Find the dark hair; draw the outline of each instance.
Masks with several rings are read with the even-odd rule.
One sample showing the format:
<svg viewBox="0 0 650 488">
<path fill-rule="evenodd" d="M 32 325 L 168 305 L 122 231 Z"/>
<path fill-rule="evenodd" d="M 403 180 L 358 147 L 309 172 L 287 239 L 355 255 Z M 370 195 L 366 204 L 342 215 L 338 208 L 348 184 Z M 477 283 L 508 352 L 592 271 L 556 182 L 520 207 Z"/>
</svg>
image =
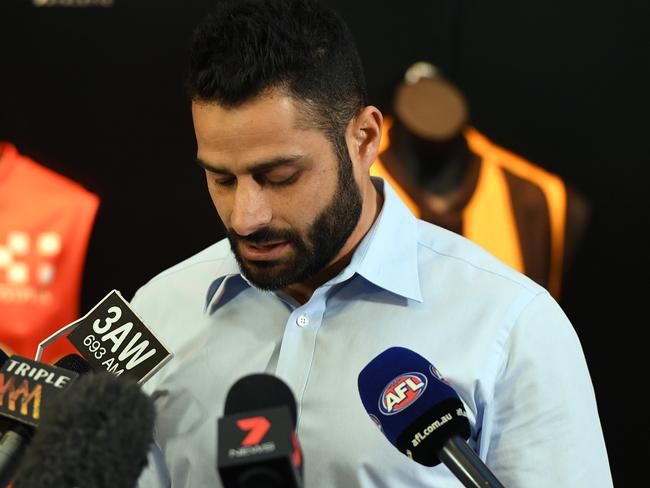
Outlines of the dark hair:
<svg viewBox="0 0 650 488">
<path fill-rule="evenodd" d="M 367 95 L 362 65 L 352 37 L 346 25 L 336 13 L 312 0 L 228 0 L 219 4 L 217 10 L 206 18 L 195 30 L 191 47 L 188 89 L 191 100 L 213 102 L 232 107 L 242 104 L 269 89 L 284 88 L 287 94 L 302 103 L 309 121 L 325 132 L 339 152 L 345 147 L 345 128 L 352 117 L 367 104 Z"/>
</svg>

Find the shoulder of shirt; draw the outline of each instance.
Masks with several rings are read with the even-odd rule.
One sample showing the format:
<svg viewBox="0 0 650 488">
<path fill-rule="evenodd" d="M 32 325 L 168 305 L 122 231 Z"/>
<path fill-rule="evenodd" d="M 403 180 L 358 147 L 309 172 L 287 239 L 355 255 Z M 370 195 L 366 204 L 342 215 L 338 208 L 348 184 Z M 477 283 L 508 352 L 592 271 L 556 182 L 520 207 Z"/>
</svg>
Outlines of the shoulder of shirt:
<svg viewBox="0 0 650 488">
<path fill-rule="evenodd" d="M 161 272 L 148 281 L 141 289 L 147 288 L 158 283 L 164 283 L 170 280 L 176 280 L 186 278 L 190 278 L 203 271 L 208 272 L 212 279 L 219 277 L 220 265 L 227 259 L 234 259 L 232 256 L 229 243 L 227 239 L 223 239 L 211 245 L 194 255 Z"/>
<path fill-rule="evenodd" d="M 509 282 L 516 288 L 532 296 L 547 292 L 544 288 L 523 274 L 510 267 L 475 243 L 463 236 L 443 228 L 418 219 L 417 231 L 419 252 L 423 258 L 419 262 L 426 262 L 426 253 L 448 260 L 448 264 L 462 268 L 472 267 L 474 272 L 481 274 L 490 274 L 494 278 L 505 284 Z"/>
<path fill-rule="evenodd" d="M 221 275 L 232 272 L 234 262 L 226 260 L 231 252 L 228 240 L 224 239 L 181 262 L 161 272 L 137 290 L 130 302 L 132 308 L 170 349 L 175 354 L 179 354 L 185 345 L 193 344 L 194 338 L 202 333 L 207 325 L 204 318 L 206 296 L 213 281 Z M 158 380 L 150 384 L 155 385 Z M 235 260 L 231 255 L 229 259 Z M 155 375 L 160 379 L 161 375 Z"/>
</svg>

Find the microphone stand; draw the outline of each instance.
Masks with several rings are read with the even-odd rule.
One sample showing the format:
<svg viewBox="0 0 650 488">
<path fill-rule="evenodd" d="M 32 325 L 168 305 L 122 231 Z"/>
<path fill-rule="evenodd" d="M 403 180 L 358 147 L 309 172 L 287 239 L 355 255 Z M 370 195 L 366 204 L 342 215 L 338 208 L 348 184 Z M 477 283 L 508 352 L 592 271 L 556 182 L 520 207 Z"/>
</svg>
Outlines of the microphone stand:
<svg viewBox="0 0 650 488">
<path fill-rule="evenodd" d="M 470 446 L 460 436 L 454 436 L 448 440 L 438 454 L 439 458 L 461 482 L 466 488 L 505 488 Z"/>
</svg>

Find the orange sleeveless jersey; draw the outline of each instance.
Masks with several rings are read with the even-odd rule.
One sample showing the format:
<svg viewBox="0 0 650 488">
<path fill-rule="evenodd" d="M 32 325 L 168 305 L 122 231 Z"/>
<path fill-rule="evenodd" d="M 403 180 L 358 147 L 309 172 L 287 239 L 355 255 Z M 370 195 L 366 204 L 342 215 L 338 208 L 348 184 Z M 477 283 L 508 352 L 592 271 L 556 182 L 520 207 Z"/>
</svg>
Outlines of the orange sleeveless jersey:
<svg viewBox="0 0 650 488">
<path fill-rule="evenodd" d="M 8 354 L 20 354 L 30 358 L 34 357 L 38 343 L 63 326 L 79 318 L 79 301 L 83 267 L 90 235 L 99 202 L 99 198 L 72 181 L 38 164 L 19 153 L 12 144 L 0 144 L 0 347 Z M 46 349 L 42 361 L 53 362 L 74 350 L 64 338 Z"/>
</svg>

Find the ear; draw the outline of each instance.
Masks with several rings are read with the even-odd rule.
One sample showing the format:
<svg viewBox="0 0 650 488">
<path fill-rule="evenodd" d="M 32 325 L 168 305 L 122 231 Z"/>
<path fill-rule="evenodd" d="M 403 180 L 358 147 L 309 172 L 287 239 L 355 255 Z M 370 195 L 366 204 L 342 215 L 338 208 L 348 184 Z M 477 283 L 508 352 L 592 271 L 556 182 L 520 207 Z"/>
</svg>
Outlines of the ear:
<svg viewBox="0 0 650 488">
<path fill-rule="evenodd" d="M 350 155 L 355 165 L 365 172 L 369 171 L 370 166 L 374 163 L 378 155 L 382 133 L 383 117 L 379 109 L 373 106 L 366 106 L 352 118 L 348 126 L 346 133 L 346 138 Z"/>
</svg>

